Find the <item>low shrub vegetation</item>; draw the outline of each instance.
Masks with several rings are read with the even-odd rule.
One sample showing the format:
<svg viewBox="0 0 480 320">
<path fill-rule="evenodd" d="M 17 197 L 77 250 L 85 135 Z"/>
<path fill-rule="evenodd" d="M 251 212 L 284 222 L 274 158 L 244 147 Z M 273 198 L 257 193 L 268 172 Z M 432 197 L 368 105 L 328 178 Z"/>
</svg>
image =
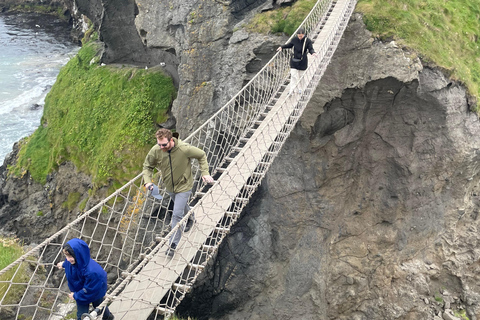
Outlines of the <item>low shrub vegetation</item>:
<svg viewBox="0 0 480 320">
<path fill-rule="evenodd" d="M 265 33 L 284 33 L 289 35 L 293 34 L 317 2 L 316 0 L 299 0 L 290 6 L 283 6 L 275 10 L 267 11 L 256 15 L 252 21 L 246 28 L 250 31 Z"/>
<path fill-rule="evenodd" d="M 459 318 L 463 320 L 470 320 L 467 315 L 465 310 L 458 310 L 454 312 L 454 315 Z"/>
<path fill-rule="evenodd" d="M 67 22 L 68 18 L 64 13 L 64 10 L 62 6 L 53 3 L 49 4 L 30 4 L 24 3 L 18 5 L 12 6 L 8 8 L 8 11 L 13 12 L 38 13 L 43 14 L 54 15 L 63 20 Z"/>
<path fill-rule="evenodd" d="M 68 209 L 69 211 L 73 210 L 79 201 L 81 194 L 77 192 L 73 192 L 68 194 L 67 201 L 65 201 L 62 205 L 62 207 Z"/>
<path fill-rule="evenodd" d="M 4 239 L 0 238 L 0 270 L 4 269 L 7 266 L 14 261 L 23 254 L 23 248 L 19 245 L 17 241 L 13 239 Z"/>
</svg>

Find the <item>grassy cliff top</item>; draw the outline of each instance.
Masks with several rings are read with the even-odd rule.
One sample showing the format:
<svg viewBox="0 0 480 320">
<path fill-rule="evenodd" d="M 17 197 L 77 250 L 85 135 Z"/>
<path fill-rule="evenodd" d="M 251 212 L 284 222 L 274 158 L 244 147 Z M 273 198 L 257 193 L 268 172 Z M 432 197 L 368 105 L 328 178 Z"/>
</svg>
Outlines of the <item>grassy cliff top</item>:
<svg viewBox="0 0 480 320">
<path fill-rule="evenodd" d="M 449 76 L 464 83 L 472 95 L 478 98 L 480 94 L 480 0 L 387 0 L 359 0 L 356 10 L 364 14 L 364 22 L 373 35 L 383 40 L 394 40 L 399 44 L 412 49 L 425 61 L 438 66 L 446 70 Z"/>
<path fill-rule="evenodd" d="M 480 0 L 359 0 L 355 11 L 363 13 L 365 26 L 372 32 L 373 36 L 385 41 L 395 40 L 400 46 L 407 47 L 412 50 L 425 62 L 440 67 L 451 77 L 464 83 L 468 89 L 470 94 L 478 98 L 480 94 Z M 316 2 L 312 0 L 298 0 L 292 6 L 284 7 L 258 14 L 248 26 L 249 30 L 260 32 L 281 32 L 291 35 L 301 23 Z"/>
<path fill-rule="evenodd" d="M 34 180 L 45 183 L 47 175 L 65 161 L 72 161 L 77 168 L 91 175 L 95 183 L 99 185 L 104 184 L 111 180 L 122 183 L 128 181 L 140 172 L 145 155 L 154 143 L 155 124 L 164 122 L 167 118 L 167 112 L 176 94 L 172 80 L 160 70 L 151 69 L 147 70 L 128 67 L 112 67 L 98 65 L 97 48 L 96 42 L 90 42 L 82 47 L 78 54 L 62 68 L 53 87 L 46 97 L 44 111 L 40 127 L 22 143 L 17 163 L 10 171 L 20 176 L 29 171 Z"/>
</svg>

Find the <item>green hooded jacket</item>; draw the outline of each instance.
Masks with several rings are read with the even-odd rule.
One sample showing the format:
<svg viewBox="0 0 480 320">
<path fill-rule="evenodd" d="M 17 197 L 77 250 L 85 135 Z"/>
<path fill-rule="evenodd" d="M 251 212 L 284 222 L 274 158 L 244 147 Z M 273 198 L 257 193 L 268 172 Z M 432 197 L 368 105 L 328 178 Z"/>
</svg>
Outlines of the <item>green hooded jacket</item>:
<svg viewBox="0 0 480 320">
<path fill-rule="evenodd" d="M 192 158 L 197 159 L 199 163 L 202 176 L 209 175 L 209 169 L 206 155 L 204 151 L 180 140 L 181 139 L 172 138 L 175 144 L 173 148 L 168 152 L 163 151 L 157 144 L 151 148 L 145 159 L 143 166 L 143 173 L 144 183 L 152 183 L 153 172 L 156 167 L 161 173 L 163 182 L 168 192 L 180 193 L 188 191 L 193 188 L 193 180 L 191 162 Z"/>
</svg>

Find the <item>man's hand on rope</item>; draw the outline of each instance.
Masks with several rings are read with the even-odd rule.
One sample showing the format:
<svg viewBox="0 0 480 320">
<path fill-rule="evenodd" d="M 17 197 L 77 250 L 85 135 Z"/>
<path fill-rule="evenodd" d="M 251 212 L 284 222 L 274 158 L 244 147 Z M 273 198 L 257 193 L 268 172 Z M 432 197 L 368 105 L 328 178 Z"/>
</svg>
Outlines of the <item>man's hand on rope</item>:
<svg viewBox="0 0 480 320">
<path fill-rule="evenodd" d="M 62 262 L 58 262 L 56 266 L 60 269 L 63 269 L 63 265 L 64 261 L 60 261 Z"/>
<path fill-rule="evenodd" d="M 74 300 L 74 296 L 73 298 L 74 294 L 75 293 L 71 292 L 68 294 L 68 297 L 72 300 Z"/>
<path fill-rule="evenodd" d="M 209 175 L 204 175 L 206 176 L 202 176 L 202 180 L 206 183 L 213 183 L 215 180 Z"/>
<path fill-rule="evenodd" d="M 282 47 L 280 46 L 279 46 L 276 51 L 282 51 Z"/>
<path fill-rule="evenodd" d="M 144 185 L 147 190 L 151 190 L 151 187 L 153 187 L 153 183 L 145 183 Z"/>
</svg>

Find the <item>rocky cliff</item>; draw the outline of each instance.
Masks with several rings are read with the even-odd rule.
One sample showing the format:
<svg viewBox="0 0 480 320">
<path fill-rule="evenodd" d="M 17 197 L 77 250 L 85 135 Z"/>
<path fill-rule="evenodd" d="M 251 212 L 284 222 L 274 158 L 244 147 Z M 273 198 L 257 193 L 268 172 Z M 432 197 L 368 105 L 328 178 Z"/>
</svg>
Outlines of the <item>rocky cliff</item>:
<svg viewBox="0 0 480 320">
<path fill-rule="evenodd" d="M 469 112 L 469 98 L 462 85 L 446 78 L 439 70 L 426 66 L 413 54 L 395 44 L 377 41 L 366 31 L 359 15 L 354 15 L 339 47 L 302 119 L 285 145 L 253 202 L 222 247 L 214 264 L 182 307 L 202 310 L 204 318 L 227 319 L 455 319 L 449 310 L 466 310 L 470 320 L 480 318 L 478 277 L 479 265 L 478 235 L 479 165 L 480 125 L 476 114 Z"/>
<path fill-rule="evenodd" d="M 268 36 L 248 33 L 242 28 L 254 14 L 265 8 L 273 8 L 274 1 L 235 0 L 229 1 L 200 1 L 196 0 L 176 1 L 133 0 L 121 1 L 117 0 L 95 1 L 78 0 L 73 4 L 65 0 L 66 6 L 71 8 L 77 21 L 82 21 L 82 14 L 86 15 L 98 29 L 105 48 L 102 58 L 103 63 L 123 63 L 149 67 L 161 64 L 172 77 L 178 89 L 178 96 L 172 108 L 172 122 L 181 136 L 186 137 L 228 101 L 273 55 L 278 44 L 285 41 L 286 37 Z"/>
<path fill-rule="evenodd" d="M 471 320 L 480 318 L 478 227 L 479 176 L 477 164 L 480 126 L 476 114 L 469 112 L 469 97 L 460 84 L 445 77 L 440 70 L 423 64 L 413 53 L 392 43 L 377 42 L 366 30 L 359 15 L 354 15 L 329 67 L 305 113 L 270 170 L 260 189 L 222 246 L 216 259 L 178 310 L 183 315 L 191 315 L 199 319 L 433 319 L 451 317 L 448 310 L 466 310 Z M 88 2 L 89 18 L 102 28 L 101 36 L 106 46 L 104 61 L 154 64 L 166 61 L 166 67 L 178 76 L 179 93 L 173 109 L 181 133 L 185 135 L 206 119 L 237 91 L 241 86 L 264 62 L 281 39 L 247 33 L 241 26 L 263 4 L 252 1 L 188 1 L 178 2 L 120 1 Z M 9 231 L 20 233 L 28 227 L 26 217 L 41 209 L 32 209 L 36 198 L 53 199 L 68 183 L 59 170 L 52 186 L 38 186 L 27 178 L 8 178 L 5 165 L 2 170 L 2 195 L 0 199 L 0 218 L 10 223 Z M 88 186 L 88 177 L 80 178 Z M 119 30 L 111 29 L 120 22 Z M 127 10 L 119 10 L 121 3 Z"/>
<path fill-rule="evenodd" d="M 174 54 L 179 62 L 178 70 L 179 84 L 178 97 L 175 101 L 172 110 L 177 122 L 176 128 L 182 136 L 187 136 L 221 107 L 239 90 L 248 79 L 249 74 L 255 74 L 273 55 L 278 44 L 285 42 L 284 38 L 247 33 L 242 27 L 253 15 L 266 5 L 271 5 L 274 1 L 235 0 L 231 1 L 201 1 L 195 0 L 160 2 L 152 0 L 137 0 L 138 14 L 135 19 L 135 24 L 144 44 L 149 48 L 160 48 Z"/>
<path fill-rule="evenodd" d="M 161 65 L 172 77 L 178 88 L 178 96 L 172 109 L 174 116 L 162 125 L 176 128 L 183 138 L 207 119 L 238 91 L 244 83 L 270 59 L 279 43 L 284 42 L 286 37 L 249 34 L 239 27 L 260 10 L 266 2 L 239 0 L 229 2 L 215 1 L 188 1 L 165 3 L 110 0 L 104 1 L 89 1 L 51 0 L 44 3 L 53 7 L 62 5 L 65 13 L 70 14 L 75 35 L 87 31 L 90 22 L 98 32 L 104 47 L 101 58 L 103 63 L 125 64 L 146 67 Z M 0 168 L 0 221 L 6 222 L 0 230 L 3 235 L 18 234 L 26 243 L 38 242 L 76 217 L 77 213 L 92 206 L 108 193 L 107 187 L 97 190 L 93 197 L 88 193 L 92 188 L 91 179 L 77 170 L 71 163 L 60 164 L 59 170 L 49 175 L 45 187 L 32 180 L 27 171 L 20 177 L 9 176 L 7 167 L 15 163 L 18 150 L 16 146 Z M 36 5 L 37 0 L 0 0 L 0 8 L 13 8 L 16 3 Z"/>
</svg>

